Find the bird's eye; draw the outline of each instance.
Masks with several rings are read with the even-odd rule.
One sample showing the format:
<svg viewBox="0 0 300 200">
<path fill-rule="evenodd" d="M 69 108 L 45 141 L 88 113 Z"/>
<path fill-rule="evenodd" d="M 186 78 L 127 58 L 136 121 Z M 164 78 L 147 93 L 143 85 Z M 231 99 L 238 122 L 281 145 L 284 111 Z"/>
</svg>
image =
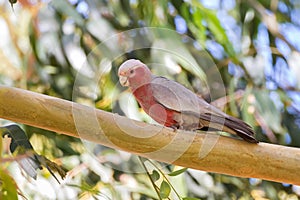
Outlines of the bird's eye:
<svg viewBox="0 0 300 200">
<path fill-rule="evenodd" d="M 130 69 L 130 74 L 133 74 L 134 72 L 133 68 L 131 71 Z"/>
</svg>

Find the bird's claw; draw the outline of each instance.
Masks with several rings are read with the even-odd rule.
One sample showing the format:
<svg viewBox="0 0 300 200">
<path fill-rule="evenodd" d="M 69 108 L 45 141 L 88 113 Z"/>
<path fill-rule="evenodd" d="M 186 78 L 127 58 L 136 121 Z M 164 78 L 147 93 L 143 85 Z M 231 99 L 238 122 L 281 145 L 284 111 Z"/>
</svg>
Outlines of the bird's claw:
<svg viewBox="0 0 300 200">
<path fill-rule="evenodd" d="M 183 127 L 178 124 L 175 124 L 169 127 L 173 129 L 173 132 L 177 132 L 178 129 L 183 129 Z"/>
<path fill-rule="evenodd" d="M 176 125 L 173 125 L 169 127 L 173 129 L 173 132 L 177 132 L 178 128 Z"/>
</svg>

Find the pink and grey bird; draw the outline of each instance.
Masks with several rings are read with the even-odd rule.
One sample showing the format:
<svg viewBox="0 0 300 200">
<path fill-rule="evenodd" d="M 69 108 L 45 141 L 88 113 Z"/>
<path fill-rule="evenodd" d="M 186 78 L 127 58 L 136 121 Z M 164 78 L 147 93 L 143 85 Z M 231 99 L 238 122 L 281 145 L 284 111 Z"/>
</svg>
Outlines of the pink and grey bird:
<svg viewBox="0 0 300 200">
<path fill-rule="evenodd" d="M 249 142 L 254 143 L 258 143 L 254 136 L 253 129 L 246 123 L 241 120 L 228 115 L 211 105 L 191 91 L 182 85 L 176 82 L 160 76 L 153 75 L 147 66 L 139 60 L 131 59 L 124 62 L 120 67 L 118 71 L 120 82 L 122 86 L 128 86 L 131 90 L 136 99 L 145 112 L 157 122 L 165 126 L 178 129 L 191 130 L 213 130 L 222 131 L 237 135 Z"/>
</svg>

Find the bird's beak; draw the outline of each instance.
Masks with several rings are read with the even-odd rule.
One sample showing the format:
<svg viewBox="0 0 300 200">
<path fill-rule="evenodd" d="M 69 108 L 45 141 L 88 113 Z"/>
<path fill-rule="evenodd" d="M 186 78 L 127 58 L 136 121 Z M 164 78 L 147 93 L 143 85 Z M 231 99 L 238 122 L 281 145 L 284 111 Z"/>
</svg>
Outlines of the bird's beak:
<svg viewBox="0 0 300 200">
<path fill-rule="evenodd" d="M 119 78 L 120 84 L 123 86 L 129 86 L 128 77 L 120 75 Z"/>
</svg>

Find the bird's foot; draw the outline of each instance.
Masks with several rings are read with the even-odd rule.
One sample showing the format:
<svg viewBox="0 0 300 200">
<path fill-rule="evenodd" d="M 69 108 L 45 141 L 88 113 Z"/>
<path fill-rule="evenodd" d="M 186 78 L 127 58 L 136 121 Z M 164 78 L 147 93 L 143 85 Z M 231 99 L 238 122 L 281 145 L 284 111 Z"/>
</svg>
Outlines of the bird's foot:
<svg viewBox="0 0 300 200">
<path fill-rule="evenodd" d="M 174 125 L 173 125 L 169 127 L 173 129 L 173 132 L 177 132 L 178 128 L 178 126 Z"/>
<path fill-rule="evenodd" d="M 179 124 L 174 124 L 171 126 L 169 127 L 172 128 L 174 132 L 177 132 L 178 129 L 182 129 L 183 131 L 183 126 L 182 126 Z"/>
</svg>

